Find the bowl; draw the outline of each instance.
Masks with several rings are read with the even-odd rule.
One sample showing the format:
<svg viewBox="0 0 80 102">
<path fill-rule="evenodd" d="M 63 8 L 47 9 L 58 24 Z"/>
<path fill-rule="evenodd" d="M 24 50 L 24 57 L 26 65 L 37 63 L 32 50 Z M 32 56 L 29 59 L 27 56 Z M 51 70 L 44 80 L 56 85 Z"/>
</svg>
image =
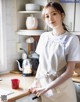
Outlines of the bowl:
<svg viewBox="0 0 80 102">
<path fill-rule="evenodd" d="M 31 3 L 29 4 L 25 4 L 25 10 L 28 11 L 39 11 L 40 9 L 40 5 L 39 4 L 35 4 Z"/>
</svg>

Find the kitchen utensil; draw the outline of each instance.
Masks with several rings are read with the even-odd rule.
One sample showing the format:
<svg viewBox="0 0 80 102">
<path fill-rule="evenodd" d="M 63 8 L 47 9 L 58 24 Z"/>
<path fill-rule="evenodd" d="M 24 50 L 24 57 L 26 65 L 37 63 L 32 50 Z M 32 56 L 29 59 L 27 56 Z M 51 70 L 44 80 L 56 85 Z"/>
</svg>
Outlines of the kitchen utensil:
<svg viewBox="0 0 80 102">
<path fill-rule="evenodd" d="M 37 69 L 39 62 L 39 56 L 34 52 L 30 53 L 30 55 L 28 56 L 26 51 L 24 50 L 26 49 L 21 48 L 22 51 L 23 49 L 24 53 L 22 55 L 22 59 L 18 59 L 16 60 L 17 62 L 19 71 L 21 71 L 24 76 L 30 76 L 34 74 L 36 74 Z"/>
<path fill-rule="evenodd" d="M 26 49 L 21 48 L 22 51 L 23 49 L 24 53 L 22 53 L 22 59 L 21 63 L 19 58 L 19 60 L 15 60 L 17 61 L 19 70 L 22 71 L 23 76 L 31 76 L 32 74 L 32 66 L 28 55 L 26 51 L 24 50 Z M 21 67 L 21 65 L 22 65 L 22 66 Z"/>
<path fill-rule="evenodd" d="M 24 52 L 22 55 L 23 60 L 22 64 L 22 68 L 20 65 L 20 64 L 19 60 L 15 60 L 17 61 L 19 70 L 23 72 L 21 73 L 25 76 L 29 76 L 32 75 L 32 66 L 30 62 L 30 58 L 29 60 Z"/>
</svg>

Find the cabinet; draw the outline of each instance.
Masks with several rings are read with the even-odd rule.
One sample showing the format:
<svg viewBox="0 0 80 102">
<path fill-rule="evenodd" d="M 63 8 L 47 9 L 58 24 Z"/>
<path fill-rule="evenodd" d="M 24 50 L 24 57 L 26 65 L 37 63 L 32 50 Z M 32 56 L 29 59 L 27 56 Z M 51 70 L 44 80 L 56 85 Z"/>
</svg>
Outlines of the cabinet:
<svg viewBox="0 0 80 102">
<path fill-rule="evenodd" d="M 61 3 L 64 9 L 65 13 L 65 17 L 64 22 L 66 25 L 69 31 L 74 31 L 74 27 L 75 15 L 74 13 L 75 9 L 75 3 Z"/>
<path fill-rule="evenodd" d="M 61 2 L 62 5 L 65 11 L 66 15 L 64 22 L 65 22 L 65 23 L 68 27 L 69 31 L 74 31 L 74 32 L 78 31 L 79 33 L 80 29 L 80 19 L 79 21 L 80 17 L 80 1 L 78 0 L 73 0 L 75 1 L 70 0 L 70 3 L 69 0 L 65 1 L 67 2 Z M 62 1 L 63 1 L 64 0 L 62 0 Z"/>
<path fill-rule="evenodd" d="M 80 31 L 80 2 L 78 2 L 77 4 L 76 2 L 76 6 L 75 15 L 75 31 Z"/>
</svg>

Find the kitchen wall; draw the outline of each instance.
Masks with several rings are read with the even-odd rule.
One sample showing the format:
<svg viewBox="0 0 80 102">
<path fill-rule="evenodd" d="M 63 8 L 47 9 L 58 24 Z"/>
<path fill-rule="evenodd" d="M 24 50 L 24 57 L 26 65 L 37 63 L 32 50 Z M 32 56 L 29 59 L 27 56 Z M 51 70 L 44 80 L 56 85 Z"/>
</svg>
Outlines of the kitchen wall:
<svg viewBox="0 0 80 102">
<path fill-rule="evenodd" d="M 16 44 L 17 40 L 16 27 L 16 4 L 15 0 L 2 0 L 3 4 L 3 8 L 4 22 L 4 27 L 5 33 L 4 31 L 5 35 L 4 33 L 6 41 L 6 55 L 7 53 L 6 58 L 7 56 L 6 60 L 7 64 L 6 66 L 8 69 L 7 68 L 8 71 L 14 69 L 15 65 L 16 64 L 14 64 L 17 57 Z"/>
</svg>

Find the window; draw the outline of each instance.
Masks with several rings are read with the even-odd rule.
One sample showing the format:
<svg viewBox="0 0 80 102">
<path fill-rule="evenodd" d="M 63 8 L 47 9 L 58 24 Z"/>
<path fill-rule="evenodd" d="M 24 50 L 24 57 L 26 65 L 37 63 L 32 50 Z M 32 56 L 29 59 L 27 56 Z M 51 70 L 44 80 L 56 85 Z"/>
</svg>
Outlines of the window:
<svg viewBox="0 0 80 102">
<path fill-rule="evenodd" d="M 0 66 L 2 63 L 2 4 L 1 0 L 0 1 Z"/>
<path fill-rule="evenodd" d="M 4 31 L 6 31 L 4 30 L 4 26 L 5 24 L 4 23 L 5 21 L 4 21 L 4 15 L 3 15 L 3 5 L 4 5 L 4 3 L 3 0 L 0 0 L 0 73 L 4 72 L 4 71 L 6 71 L 7 66 L 6 66 L 7 64 L 6 64 L 6 47 L 5 47 L 5 42 L 6 40 L 5 40 L 5 32 Z M 4 21 L 4 22 L 3 21 Z"/>
</svg>

